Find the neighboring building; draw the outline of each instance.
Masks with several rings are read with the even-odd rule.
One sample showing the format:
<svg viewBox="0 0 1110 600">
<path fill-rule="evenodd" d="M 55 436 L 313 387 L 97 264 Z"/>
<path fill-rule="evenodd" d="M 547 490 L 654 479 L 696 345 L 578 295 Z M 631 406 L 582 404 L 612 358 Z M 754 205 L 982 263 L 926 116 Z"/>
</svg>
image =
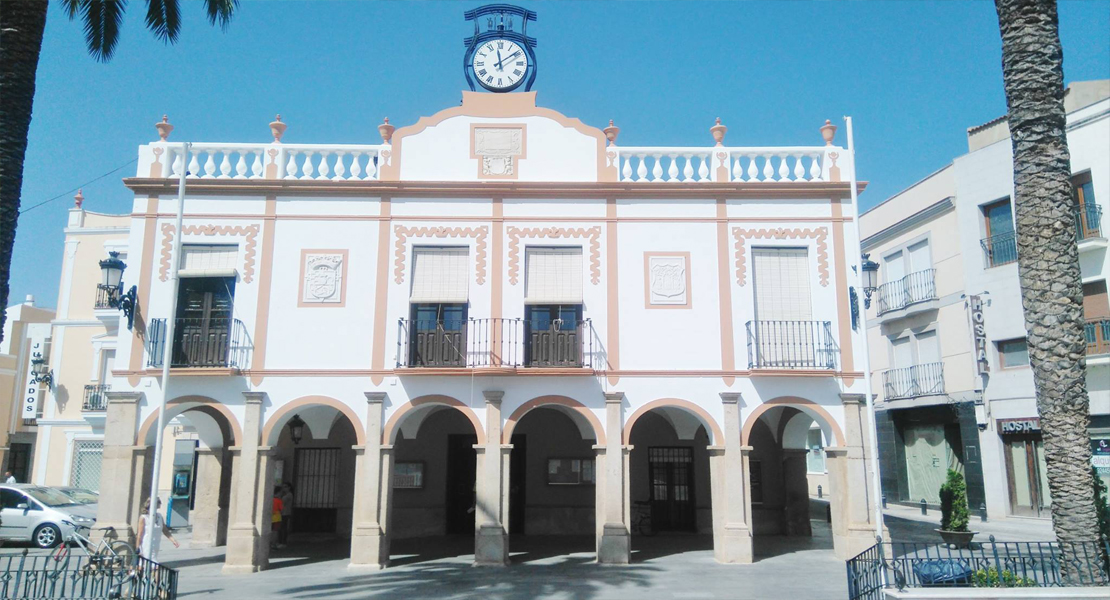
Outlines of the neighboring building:
<svg viewBox="0 0 1110 600">
<path fill-rule="evenodd" d="M 35 452 L 36 420 L 42 416 L 44 389 L 49 387 L 50 323 L 55 314 L 52 310 L 35 307 L 34 297 L 28 295 L 24 303 L 8 307 L 5 312 L 6 318 L 0 343 L 0 418 L 3 424 L 0 428 L 0 474 L 10 471 L 18 482 L 27 483 L 30 479 Z"/>
<path fill-rule="evenodd" d="M 591 534 L 600 562 L 628 562 L 630 530 L 640 509 L 649 511 L 656 529 L 711 533 L 721 562 L 750 562 L 753 535 L 809 535 L 807 473 L 831 500 L 835 552 L 845 558 L 873 544 L 875 528 L 866 460 L 862 333 L 852 329 L 849 287 L 859 258 L 851 191 L 852 157 L 833 142 L 835 126 L 820 128 L 826 145 L 782 148 L 618 146 L 618 128 L 597 129 L 535 104 L 535 93 L 465 94 L 462 103 L 400 129 L 383 123 L 381 145 L 309 145 L 282 143 L 286 123 L 272 122 L 272 143 L 194 144 L 188 159 L 160 122 L 162 140 L 140 147 L 132 213 L 114 216 L 72 211 L 55 332 L 57 384 L 41 423 L 36 481 L 72 483 L 79 442 L 102 444 L 100 522 L 130 536 L 148 488 L 163 363 L 170 360 L 168 434 L 163 468 L 191 499 L 194 542 L 227 545 L 227 571 L 264 569 L 268 560 L 269 491 L 275 481 L 295 484 L 296 529 L 350 537 L 352 566 L 387 565 L 391 539 L 472 531 L 478 564 L 506 564 L 509 531 L 526 535 Z M 116 309 L 97 309 L 97 294 L 118 294 L 97 284 L 110 250 L 126 262 L 121 290 L 137 287 L 133 328 Z M 188 170 L 177 310 L 170 315 L 178 174 Z M 70 397 L 89 386 L 108 410 L 82 411 Z M 171 320 L 176 328 L 168 355 L 163 350 Z"/>
<path fill-rule="evenodd" d="M 1012 204 L 1013 174 L 1011 142 L 1004 117 L 968 130 L 969 153 L 861 216 L 864 251 L 880 264 L 880 288 L 873 294 L 869 336 L 875 388 L 879 394 L 878 434 L 884 495 L 892 502 L 939 502 L 937 491 L 949 466 L 964 470 L 972 510 L 985 506 L 989 515 L 1048 516 L 1049 497 L 1020 295 Z M 1110 80 L 1071 83 L 1065 96 L 1072 167 L 1088 341 L 1087 380 L 1091 401 L 1091 434 L 1100 476 L 1110 481 L 1110 308 L 1106 293 L 1110 267 L 1106 230 L 1102 220 L 1110 190 Z"/>
</svg>

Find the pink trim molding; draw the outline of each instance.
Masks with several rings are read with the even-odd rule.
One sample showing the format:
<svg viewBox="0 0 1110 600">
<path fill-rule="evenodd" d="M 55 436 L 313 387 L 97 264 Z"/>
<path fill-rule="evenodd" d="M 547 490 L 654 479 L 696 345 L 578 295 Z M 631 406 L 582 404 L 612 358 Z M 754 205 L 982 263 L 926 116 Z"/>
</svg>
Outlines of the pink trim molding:
<svg viewBox="0 0 1110 600">
<path fill-rule="evenodd" d="M 475 268 L 476 282 L 480 285 L 484 284 L 486 275 L 486 252 L 489 227 L 485 225 L 471 228 L 457 227 L 407 227 L 403 225 L 395 225 L 394 230 L 396 235 L 394 268 L 395 283 L 400 284 L 404 282 L 406 253 L 404 248 L 408 237 L 433 237 L 440 238 L 453 237 L 475 238 L 476 242 L 475 249 Z"/>
<path fill-rule="evenodd" d="M 245 236 L 243 274 L 242 279 L 244 283 L 249 283 L 253 280 L 257 239 L 260 228 L 259 224 L 244 226 L 202 225 L 187 225 L 182 228 L 185 235 L 200 234 L 208 236 L 223 235 L 240 235 Z M 161 227 L 163 235 L 159 273 L 159 279 L 164 282 L 168 280 L 170 268 L 170 257 L 175 229 L 175 225 L 165 222 Z"/>
<path fill-rule="evenodd" d="M 549 238 L 553 239 L 568 238 L 588 238 L 590 242 L 590 264 L 591 282 L 594 286 L 599 284 L 601 275 L 600 246 L 601 227 L 597 226 L 586 228 L 563 228 L 559 227 L 537 228 L 520 228 L 513 226 L 506 226 L 506 234 L 509 238 L 508 269 L 510 285 L 516 285 L 519 279 L 520 263 L 520 252 L 519 243 L 521 238 Z"/>
<path fill-rule="evenodd" d="M 749 239 L 814 239 L 816 243 L 819 281 L 822 287 L 827 287 L 829 283 L 829 266 L 827 237 L 828 233 L 828 227 L 820 227 L 812 229 L 797 228 L 793 229 L 778 228 L 772 229 L 746 229 L 735 227 L 731 230 L 735 240 L 735 254 L 736 280 L 738 285 L 744 286 L 746 282 L 746 276 L 745 241 Z"/>
</svg>

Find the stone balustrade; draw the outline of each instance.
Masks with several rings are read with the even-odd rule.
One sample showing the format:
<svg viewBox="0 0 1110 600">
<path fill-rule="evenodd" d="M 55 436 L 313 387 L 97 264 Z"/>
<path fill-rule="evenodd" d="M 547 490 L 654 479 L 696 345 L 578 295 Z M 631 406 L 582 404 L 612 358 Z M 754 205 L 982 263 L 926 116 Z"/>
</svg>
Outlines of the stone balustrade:
<svg viewBox="0 0 1110 600">
<path fill-rule="evenodd" d="M 178 178 L 183 167 L 189 179 L 264 179 L 354 181 L 372 181 L 378 179 L 381 161 L 388 158 L 388 144 L 368 145 L 280 144 L 274 143 L 250 144 L 192 143 L 187 165 L 183 165 L 183 145 L 172 143 L 153 144 L 151 150 L 155 157 L 150 173 L 150 177 Z"/>
<path fill-rule="evenodd" d="M 610 159 L 617 161 L 621 182 L 805 182 L 830 180 L 830 168 L 834 165 L 837 155 L 835 147 L 708 147 L 702 148 L 680 147 L 626 147 L 610 146 Z"/>
</svg>

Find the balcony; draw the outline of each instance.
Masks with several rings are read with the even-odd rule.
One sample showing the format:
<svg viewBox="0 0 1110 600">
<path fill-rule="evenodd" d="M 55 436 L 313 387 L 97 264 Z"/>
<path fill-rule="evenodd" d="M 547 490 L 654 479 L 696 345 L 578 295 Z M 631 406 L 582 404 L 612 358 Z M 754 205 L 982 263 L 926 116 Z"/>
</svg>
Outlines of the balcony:
<svg viewBox="0 0 1110 600">
<path fill-rule="evenodd" d="M 94 305 L 94 309 L 102 310 L 109 309 L 114 309 L 119 306 L 120 290 L 118 286 L 111 286 L 103 284 L 98 284 Z"/>
<path fill-rule="evenodd" d="M 243 323 L 237 319 L 176 318 L 170 368 L 230 369 L 239 370 L 249 367 L 253 346 Z M 156 368 L 163 367 L 167 319 L 151 319 L 147 325 L 147 366 Z"/>
<path fill-rule="evenodd" d="M 583 319 L 574 326 L 556 322 L 546 329 L 536 331 L 525 319 L 479 319 L 427 321 L 399 318 L 396 363 L 397 368 L 425 369 L 430 368 L 597 368 L 602 364 L 590 319 Z"/>
<path fill-rule="evenodd" d="M 900 279 L 886 283 L 878 288 L 877 309 L 880 316 L 890 312 L 899 310 L 928 301 L 937 299 L 937 295 L 935 283 L 935 269 L 926 269 L 908 275 Z"/>
<path fill-rule="evenodd" d="M 807 369 L 836 370 L 839 350 L 829 321 L 760 321 L 747 322 L 748 361 L 751 369 Z"/>
<path fill-rule="evenodd" d="M 828 181 L 834 160 L 829 158 L 830 146 L 797 147 L 635 147 L 611 146 L 609 150 L 619 167 L 619 182 L 773 182 L 796 183 Z M 832 156 L 837 157 L 834 149 Z"/>
<path fill-rule="evenodd" d="M 1110 318 L 1101 318 L 1103 319 L 1090 320 L 1086 323 L 1085 330 L 1085 335 L 1087 343 L 1087 357 L 1110 354 Z"/>
<path fill-rule="evenodd" d="M 104 412 L 107 408 L 107 400 L 106 392 L 110 391 L 110 385 L 106 384 L 91 384 L 85 386 L 82 407 L 82 412 Z"/>
<path fill-rule="evenodd" d="M 943 372 L 943 363 L 937 362 L 896 369 L 890 369 L 883 372 L 884 400 L 906 399 L 934 395 L 943 395 L 945 391 Z"/>
<path fill-rule="evenodd" d="M 1014 232 L 1008 232 L 981 239 L 981 245 L 985 254 L 986 262 L 988 267 L 994 267 L 999 266 L 1017 261 L 1016 236 Z"/>
<path fill-rule="evenodd" d="M 1105 237 L 1101 229 L 1102 207 L 1096 204 L 1082 204 L 1077 207 L 1076 212 L 1076 233 L 1078 242 L 1095 239 L 1100 239 Z"/>
</svg>

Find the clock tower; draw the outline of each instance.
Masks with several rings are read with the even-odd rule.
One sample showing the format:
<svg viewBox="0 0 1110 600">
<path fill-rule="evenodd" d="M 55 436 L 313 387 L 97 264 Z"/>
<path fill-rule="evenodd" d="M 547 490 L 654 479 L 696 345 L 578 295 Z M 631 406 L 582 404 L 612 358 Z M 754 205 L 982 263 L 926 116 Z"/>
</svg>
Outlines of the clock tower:
<svg viewBox="0 0 1110 600">
<path fill-rule="evenodd" d="M 471 91 L 477 90 L 475 83 L 492 92 L 502 93 L 513 91 L 524 85 L 525 91 L 530 91 L 536 77 L 537 69 L 535 51 L 536 39 L 526 35 L 527 22 L 537 20 L 536 12 L 510 5 L 494 4 L 480 7 L 465 13 L 465 20 L 474 22 L 474 34 L 464 39 L 466 50 L 463 61 L 464 74 Z"/>
</svg>

